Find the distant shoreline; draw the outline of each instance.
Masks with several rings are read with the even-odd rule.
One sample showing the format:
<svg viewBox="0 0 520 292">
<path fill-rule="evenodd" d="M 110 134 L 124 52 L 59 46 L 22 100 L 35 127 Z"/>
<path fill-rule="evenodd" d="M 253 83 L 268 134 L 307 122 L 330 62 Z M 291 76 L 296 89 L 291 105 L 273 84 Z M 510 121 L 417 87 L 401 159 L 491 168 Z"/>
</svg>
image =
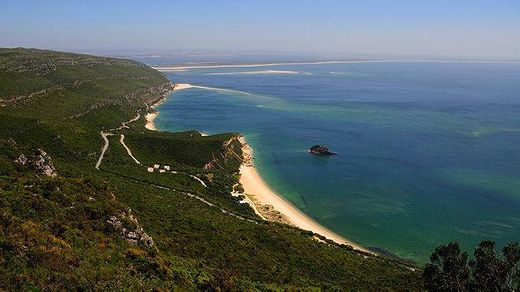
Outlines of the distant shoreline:
<svg viewBox="0 0 520 292">
<path fill-rule="evenodd" d="M 347 60 L 325 61 L 303 62 L 288 62 L 268 63 L 246 64 L 224 64 L 202 65 L 157 65 L 150 67 L 161 72 L 174 71 L 182 71 L 192 69 L 201 69 L 224 68 L 244 68 L 265 67 L 291 65 L 312 65 L 333 64 L 378 63 L 464 63 L 487 64 L 520 64 L 520 61 L 490 61 L 468 60 L 435 60 L 427 59 L 423 60 L 419 59 L 390 59 L 386 60 L 383 59 L 379 60 Z"/>
<path fill-rule="evenodd" d="M 258 214 L 265 220 L 279 222 L 295 226 L 304 230 L 311 231 L 335 242 L 339 244 L 346 244 L 351 246 L 356 250 L 372 254 L 374 253 L 350 241 L 321 225 L 300 210 L 280 195 L 273 191 L 267 183 L 261 177 L 253 163 L 253 151 L 243 136 L 239 139 L 242 144 L 243 155 L 245 159 L 240 167 L 240 182 L 244 189 L 244 194 L 247 198 L 247 201 L 255 211 Z M 156 131 L 157 129 L 154 122 L 159 113 L 154 109 L 165 101 L 166 97 L 161 99 L 149 107 L 153 110 L 145 116 L 146 123 L 145 127 L 150 130 Z M 175 84 L 172 93 L 178 90 L 199 87 L 189 84 Z M 205 137 L 206 133 L 200 133 Z"/>
</svg>

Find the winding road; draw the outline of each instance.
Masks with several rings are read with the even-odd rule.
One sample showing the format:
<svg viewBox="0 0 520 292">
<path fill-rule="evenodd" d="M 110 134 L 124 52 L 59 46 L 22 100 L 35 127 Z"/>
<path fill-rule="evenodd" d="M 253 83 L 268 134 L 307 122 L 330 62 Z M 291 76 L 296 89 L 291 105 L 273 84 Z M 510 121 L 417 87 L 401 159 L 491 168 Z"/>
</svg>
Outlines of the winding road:
<svg viewBox="0 0 520 292">
<path fill-rule="evenodd" d="M 267 222 L 262 218 L 261 220 L 257 220 L 244 217 L 235 213 L 222 208 L 215 204 L 210 202 L 203 198 L 197 195 L 170 187 L 158 185 L 154 183 L 131 177 L 108 171 L 115 174 L 129 179 L 138 181 L 146 183 L 151 185 L 157 188 L 167 190 L 174 191 L 187 196 L 195 199 L 211 207 L 219 209 L 223 213 L 241 220 L 249 222 L 255 224 L 259 224 Z M 100 134 L 104 140 L 104 144 L 100 155 L 95 166 L 96 170 L 100 170 L 100 166 L 103 160 L 105 153 L 109 147 L 109 143 L 108 136 L 114 135 L 113 131 L 120 130 L 124 128 L 129 128 L 127 124 L 137 121 L 141 117 L 139 112 L 136 117 L 126 122 L 123 122 L 121 126 L 114 129 L 110 129 L 106 132 L 101 130 Z M 120 133 L 120 142 L 126 150 L 128 154 L 137 164 L 142 165 L 133 155 L 131 151 L 128 146 L 124 142 L 125 135 Z M 188 174 L 188 175 L 197 180 L 205 187 L 207 187 L 204 181 L 194 175 Z M 375 257 L 375 255 L 358 251 L 361 256 L 368 257 Z"/>
<path fill-rule="evenodd" d="M 109 141 L 107 137 L 114 135 L 113 131 L 116 131 L 129 128 L 128 125 L 129 124 L 136 121 L 140 119 L 141 115 L 140 113 L 137 113 L 136 117 L 135 117 L 128 121 L 122 123 L 118 128 L 110 129 L 106 132 L 102 131 L 100 133 L 104 141 L 104 145 L 102 149 L 101 153 L 95 166 L 95 168 L 99 170 L 104 157 L 106 151 L 109 147 Z M 136 164 L 141 165 L 143 164 L 135 157 L 130 149 L 124 141 L 125 137 L 125 134 L 120 134 L 120 142 L 125 149 L 128 155 L 133 159 Z M 202 185 L 207 188 L 206 183 L 195 175 L 187 174 L 188 175 L 199 182 Z M 175 173 L 179 173 L 176 170 Z"/>
<path fill-rule="evenodd" d="M 253 223 L 258 224 L 259 222 L 255 220 L 246 218 L 227 210 L 220 207 L 208 201 L 201 197 L 191 193 L 178 190 L 174 188 L 162 186 L 147 182 L 148 183 L 156 187 L 161 189 L 172 190 L 198 200 L 211 207 L 218 208 L 221 212 L 237 218 L 243 220 Z M 104 140 L 104 144 L 102 148 L 101 153 L 99 157 L 95 166 L 96 169 L 100 170 L 100 166 L 103 160 L 105 153 L 109 147 L 110 143 L 107 137 L 114 135 L 113 131 L 120 130 L 124 128 L 129 128 L 127 124 L 137 121 L 141 117 L 140 113 L 138 113 L 137 116 L 127 122 L 123 122 L 121 126 L 114 129 L 110 129 L 106 132 L 101 130 L 100 134 Z M 128 155 L 134 160 L 137 164 L 142 165 L 133 155 L 130 149 L 124 142 L 125 137 L 124 134 L 120 134 L 120 142 L 126 150 Z M 190 174 L 188 175 L 200 182 L 204 187 L 208 187 L 207 186 L 204 181 L 197 177 Z M 138 179 L 128 177 L 131 179 L 137 180 Z"/>
<path fill-rule="evenodd" d="M 124 134 L 121 134 L 120 137 L 120 142 L 122 145 L 126 150 L 128 154 L 138 165 L 142 165 L 133 155 L 131 151 L 128 146 L 124 143 L 124 138 L 125 138 Z"/>
<path fill-rule="evenodd" d="M 102 131 L 100 133 L 103 139 L 104 139 L 104 143 L 105 143 L 103 147 L 99 158 L 95 166 L 95 168 L 99 170 L 99 168 L 101 164 L 104 157 L 104 155 L 109 146 L 109 141 L 107 137 L 113 135 L 113 133 L 106 133 Z"/>
<path fill-rule="evenodd" d="M 100 166 L 104 157 L 104 155 L 109 146 L 109 141 L 107 137 L 115 134 L 111 133 L 111 132 L 116 130 L 120 130 L 124 128 L 129 128 L 127 124 L 137 121 L 141 117 L 140 113 L 137 113 L 136 117 L 135 117 L 128 121 L 124 122 L 122 122 L 120 127 L 114 129 L 110 129 L 106 132 L 102 131 L 100 133 L 104 141 L 104 145 L 103 147 L 100 155 L 95 166 L 96 170 L 100 170 Z M 125 135 L 121 134 L 121 142 L 127 151 L 128 153 L 136 163 L 141 164 L 132 154 L 130 150 L 124 143 L 124 136 Z"/>
</svg>

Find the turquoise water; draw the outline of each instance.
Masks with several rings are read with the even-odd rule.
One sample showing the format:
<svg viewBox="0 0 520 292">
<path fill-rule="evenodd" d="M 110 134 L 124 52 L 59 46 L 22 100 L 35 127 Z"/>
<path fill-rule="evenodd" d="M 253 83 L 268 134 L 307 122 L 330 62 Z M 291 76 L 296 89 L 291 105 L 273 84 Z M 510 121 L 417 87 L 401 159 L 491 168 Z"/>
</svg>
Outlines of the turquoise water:
<svg viewBox="0 0 520 292">
<path fill-rule="evenodd" d="M 314 219 L 334 231 L 366 247 L 381 247 L 396 255 L 424 262 L 435 246 L 455 239 L 469 250 L 483 239 L 495 240 L 501 246 L 510 240 L 520 240 L 520 64 L 435 63 L 354 63 L 350 64 L 290 65 L 267 67 L 196 69 L 166 73 L 175 83 L 188 83 L 227 90 L 196 88 L 178 91 L 159 107 L 160 112 L 156 124 L 162 130 L 174 131 L 195 129 L 211 134 L 231 131 L 243 133 L 255 150 L 256 164 L 265 180 L 277 191 Z M 314 144 L 323 144 L 340 155 L 331 157 L 310 156 L 306 150 Z M 293 71 L 288 75 L 266 70 Z"/>
</svg>

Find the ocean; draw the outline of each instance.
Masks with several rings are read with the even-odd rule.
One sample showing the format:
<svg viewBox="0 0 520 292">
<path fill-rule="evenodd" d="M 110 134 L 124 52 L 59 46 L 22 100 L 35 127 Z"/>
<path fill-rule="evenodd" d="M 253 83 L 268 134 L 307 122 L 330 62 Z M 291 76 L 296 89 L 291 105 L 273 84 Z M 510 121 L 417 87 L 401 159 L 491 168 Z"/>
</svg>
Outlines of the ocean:
<svg viewBox="0 0 520 292">
<path fill-rule="evenodd" d="M 469 253 L 482 240 L 495 240 L 499 247 L 510 241 L 520 239 L 520 64 L 492 63 L 374 62 L 370 63 L 308 64 L 257 67 L 201 68 L 165 73 L 175 83 L 189 83 L 200 87 L 177 91 L 160 106 L 156 126 L 161 130 L 172 131 L 195 130 L 210 134 L 229 132 L 242 132 L 255 151 L 255 163 L 261 175 L 272 188 L 316 221 L 346 238 L 365 247 L 380 248 L 398 256 L 424 263 L 437 245 L 457 240 Z M 310 155 L 306 149 L 316 144 L 325 145 L 338 156 L 320 157 Z"/>
</svg>

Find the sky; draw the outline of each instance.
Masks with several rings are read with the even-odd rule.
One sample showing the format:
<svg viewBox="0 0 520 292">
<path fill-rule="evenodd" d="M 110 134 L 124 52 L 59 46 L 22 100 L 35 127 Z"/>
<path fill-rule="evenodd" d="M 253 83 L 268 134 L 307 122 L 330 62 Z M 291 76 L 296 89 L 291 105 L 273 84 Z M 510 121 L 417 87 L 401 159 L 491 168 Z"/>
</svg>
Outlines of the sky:
<svg viewBox="0 0 520 292">
<path fill-rule="evenodd" d="M 0 0 L 0 47 L 32 47 L 74 51 L 124 51 L 155 52 L 173 50 L 292 52 L 340 56 L 359 55 L 415 57 L 427 56 L 502 59 L 520 60 L 520 0 L 292 0 L 157 0 L 149 1 L 125 0 Z"/>
</svg>

